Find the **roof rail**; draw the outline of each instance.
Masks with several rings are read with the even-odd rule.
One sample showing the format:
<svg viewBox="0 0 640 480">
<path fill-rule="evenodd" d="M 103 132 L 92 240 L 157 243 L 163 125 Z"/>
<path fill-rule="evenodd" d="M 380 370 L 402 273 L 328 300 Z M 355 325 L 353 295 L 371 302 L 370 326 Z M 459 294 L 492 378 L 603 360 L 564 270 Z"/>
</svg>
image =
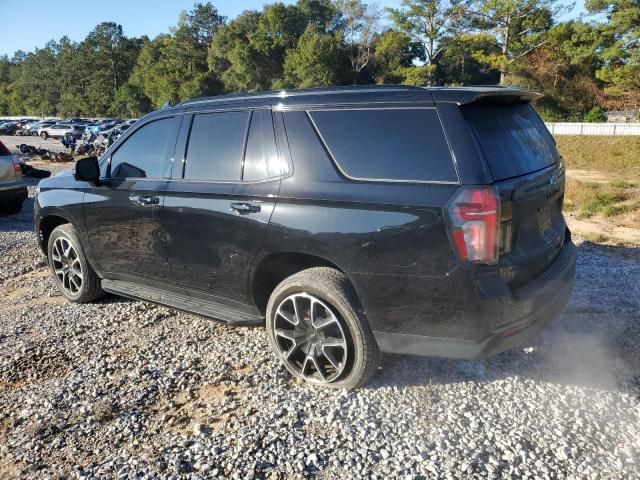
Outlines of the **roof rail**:
<svg viewBox="0 0 640 480">
<path fill-rule="evenodd" d="M 189 99 L 176 104 L 180 106 L 208 102 L 235 100 L 277 98 L 297 97 L 301 96 L 314 95 L 348 94 L 357 92 L 362 93 L 367 93 L 378 92 L 382 90 L 391 91 L 424 90 L 420 87 L 401 85 L 360 85 L 358 86 L 324 87 L 318 88 L 282 90 L 251 93 L 241 93 L 226 95 L 212 96 Z"/>
</svg>

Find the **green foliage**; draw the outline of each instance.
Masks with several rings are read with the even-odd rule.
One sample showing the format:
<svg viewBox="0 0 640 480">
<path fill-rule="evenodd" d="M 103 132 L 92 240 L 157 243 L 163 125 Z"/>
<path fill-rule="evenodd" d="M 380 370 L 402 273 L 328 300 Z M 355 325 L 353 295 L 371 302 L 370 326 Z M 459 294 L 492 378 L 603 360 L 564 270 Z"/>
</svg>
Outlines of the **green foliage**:
<svg viewBox="0 0 640 480">
<path fill-rule="evenodd" d="M 500 48 L 499 52 L 492 52 L 485 56 L 484 60 L 488 66 L 499 70 L 501 75 L 500 84 L 506 83 L 507 75 L 512 71 L 512 65 L 524 56 L 546 44 L 545 34 L 551 27 L 555 18 L 567 11 L 567 7 L 559 3 L 559 0 L 474 0 L 472 9 L 469 16 L 472 27 L 493 34 Z"/>
<path fill-rule="evenodd" d="M 225 21 L 225 17 L 219 15 L 215 7 L 210 3 L 196 3 L 192 11 L 182 13 L 176 26 L 171 29 L 171 35 L 163 35 L 146 44 L 140 53 L 130 83 L 141 88 L 143 93 L 149 98 L 154 106 L 158 107 L 167 101 L 176 102 L 196 96 L 217 94 L 222 90 L 217 80 L 209 71 L 207 56 L 208 48 Z"/>
<path fill-rule="evenodd" d="M 289 87 L 296 86 L 303 87 L 315 87 L 333 85 L 339 82 L 344 66 L 345 53 L 340 37 L 323 33 L 316 27 L 311 26 L 301 36 L 296 47 L 288 51 L 284 65 L 284 77 L 282 87 Z"/>
<path fill-rule="evenodd" d="M 537 108 L 545 120 L 550 121 L 564 120 L 581 121 L 584 115 L 595 105 L 599 105 L 602 98 L 602 92 L 599 83 L 594 76 L 600 62 L 597 51 L 599 35 L 595 27 L 580 21 L 571 21 L 556 25 L 545 33 L 546 44 L 526 55 L 520 63 L 512 66 L 511 82 L 545 93 L 545 97 L 537 103 Z"/>
<path fill-rule="evenodd" d="M 498 69 L 487 68 L 486 59 L 499 53 L 499 46 L 495 37 L 487 33 L 464 33 L 454 36 L 445 37 L 440 41 L 443 49 L 439 64 L 439 69 L 437 73 L 438 84 L 455 85 L 475 84 L 480 85 L 495 84 L 499 82 L 500 77 Z"/>
<path fill-rule="evenodd" d="M 617 214 L 617 210 L 621 207 L 618 203 L 625 201 L 627 198 L 625 194 L 619 192 L 607 190 L 596 190 L 587 200 L 582 206 L 582 212 L 577 216 L 580 218 L 588 218 L 599 213 L 605 216 L 611 216 Z"/>
<path fill-rule="evenodd" d="M 221 80 L 227 92 L 268 90 L 291 84 L 291 79 L 299 73 L 290 65 L 287 79 L 285 79 L 285 61 L 290 51 L 292 55 L 292 62 L 301 64 L 305 52 L 295 51 L 309 26 L 318 35 L 336 36 L 338 25 L 336 6 L 328 0 L 300 0 L 294 5 L 287 5 L 280 3 L 265 6 L 261 12 L 247 10 L 219 30 L 209 49 L 208 59 L 209 69 Z M 317 76 L 318 71 L 306 73 L 307 80 Z M 323 66 L 319 65 L 315 70 L 323 70 Z"/>
<path fill-rule="evenodd" d="M 405 33 L 393 29 L 389 29 L 381 34 L 377 39 L 374 48 L 373 69 L 376 82 L 382 84 L 387 84 L 402 83 L 405 79 L 407 69 L 412 66 L 414 58 L 423 58 L 421 46 L 412 41 L 410 37 Z"/>
<path fill-rule="evenodd" d="M 31 52 L 17 51 L 12 57 L 0 55 L 0 115 L 138 116 L 169 101 L 176 102 L 196 96 L 285 88 L 364 83 L 402 83 L 412 85 L 456 85 L 510 83 L 540 91 L 546 95 L 535 106 L 545 120 L 604 121 L 604 110 L 637 108 L 640 103 L 640 13 L 636 0 L 587 0 L 586 9 L 597 15 L 590 23 L 582 20 L 557 21 L 566 8 L 557 0 L 402 0 L 399 8 L 388 10 L 394 27 L 381 31 L 379 12 L 374 2 L 362 0 L 298 0 L 294 4 L 271 3 L 258 10 L 248 10 L 228 22 L 210 2 L 194 4 L 193 9 L 183 12 L 169 32 L 153 38 L 127 38 L 121 26 L 109 21 L 97 25 L 81 43 L 63 37 Z"/>
<path fill-rule="evenodd" d="M 640 88 L 640 6 L 637 0 L 587 0 L 585 6 L 590 13 L 605 15 L 607 20 L 598 26 L 598 30 L 601 36 L 601 52 L 600 56 L 602 63 L 597 72 L 597 77 L 601 80 L 619 87 L 624 90 L 636 90 Z"/>
<path fill-rule="evenodd" d="M 438 68 L 439 58 L 443 48 L 441 41 L 446 35 L 455 33 L 464 20 L 465 14 L 468 10 L 464 0 L 402 0 L 400 9 L 387 9 L 394 24 L 399 30 L 405 33 L 414 41 L 420 44 L 424 52 L 427 68 L 422 68 L 420 73 L 410 73 L 412 79 L 407 81 L 416 85 L 421 74 L 427 73 L 427 84 L 432 85 L 434 81 L 434 75 Z"/>
<path fill-rule="evenodd" d="M 635 184 L 627 181 L 625 180 L 616 180 L 611 182 L 611 185 L 616 188 L 624 189 L 628 189 L 635 188 Z"/>
<path fill-rule="evenodd" d="M 602 108 L 598 106 L 595 106 L 584 115 L 583 120 L 584 122 L 599 123 L 606 122 L 607 118 L 606 114 Z"/>
<path fill-rule="evenodd" d="M 418 86 L 422 86 L 429 85 L 432 81 L 433 77 L 433 73 L 435 69 L 435 65 L 425 65 L 417 67 L 411 67 L 404 69 L 404 79 L 402 83 L 408 85 Z"/>
<path fill-rule="evenodd" d="M 151 110 L 151 101 L 144 93 L 142 87 L 128 83 L 124 83 L 118 90 L 114 98 L 111 108 L 111 113 L 116 116 L 126 118 L 136 118 Z"/>
</svg>

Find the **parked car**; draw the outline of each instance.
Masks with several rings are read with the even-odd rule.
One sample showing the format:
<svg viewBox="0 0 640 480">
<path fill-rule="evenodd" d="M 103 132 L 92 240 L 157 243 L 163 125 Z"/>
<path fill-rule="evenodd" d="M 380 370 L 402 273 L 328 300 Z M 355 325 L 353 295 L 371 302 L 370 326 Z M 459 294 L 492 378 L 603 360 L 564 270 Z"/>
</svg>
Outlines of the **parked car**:
<svg viewBox="0 0 640 480">
<path fill-rule="evenodd" d="M 33 136 L 37 136 L 40 129 L 43 128 L 49 127 L 59 122 L 55 120 L 41 120 L 43 121 L 38 121 L 31 124 L 26 127 Z"/>
<path fill-rule="evenodd" d="M 16 131 L 18 129 L 17 124 L 17 122 L 13 121 L 8 121 L 6 122 L 0 123 L 0 135 L 13 135 Z"/>
<path fill-rule="evenodd" d="M 65 122 L 72 125 L 79 124 L 85 125 L 90 123 L 90 120 L 85 118 L 76 117 L 68 120 Z"/>
<path fill-rule="evenodd" d="M 99 134 L 109 137 L 118 137 L 124 133 L 129 127 L 129 125 L 123 124 L 119 124 L 107 129 L 100 131 Z"/>
<path fill-rule="evenodd" d="M 20 166 L 11 153 L 1 141 L 0 144 L 0 213 L 7 214 L 15 214 L 20 212 L 24 201 L 28 196 L 27 188 L 22 179 L 22 175 Z"/>
<path fill-rule="evenodd" d="M 77 160 L 74 172 L 41 181 L 35 204 L 35 230 L 60 292 L 72 302 L 89 302 L 108 292 L 155 302 L 238 325 L 265 322 L 269 344 L 292 375 L 313 384 L 344 388 L 363 386 L 376 370 L 381 352 L 479 359 L 521 344 L 563 311 L 573 288 L 576 252 L 562 214 L 565 169 L 552 137 L 531 105 L 540 95 L 513 87 L 421 88 L 399 86 L 321 89 L 197 99 L 153 112 L 139 120 L 98 159 Z"/>
<path fill-rule="evenodd" d="M 57 123 L 50 126 L 43 127 L 38 129 L 38 134 L 41 138 L 46 139 L 50 137 L 55 138 L 62 138 L 68 133 L 72 134 L 76 138 L 80 138 L 84 131 L 84 127 L 80 125 L 76 125 Z"/>
<path fill-rule="evenodd" d="M 23 120 L 19 120 L 16 124 L 16 129 L 14 133 L 14 135 L 24 136 L 25 135 L 30 135 L 30 133 L 28 129 L 29 125 L 36 121 L 32 119 L 25 119 Z"/>
<path fill-rule="evenodd" d="M 93 133 L 98 134 L 107 130 L 113 129 L 116 125 L 115 123 L 111 122 L 109 123 L 95 123 L 89 124 L 85 126 L 85 133 Z"/>
</svg>

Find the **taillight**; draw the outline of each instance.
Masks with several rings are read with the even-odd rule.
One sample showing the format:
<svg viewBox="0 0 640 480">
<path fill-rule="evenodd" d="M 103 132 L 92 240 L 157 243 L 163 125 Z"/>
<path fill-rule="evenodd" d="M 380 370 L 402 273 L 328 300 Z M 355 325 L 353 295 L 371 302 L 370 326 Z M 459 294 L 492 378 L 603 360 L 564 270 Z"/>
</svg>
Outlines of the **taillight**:
<svg viewBox="0 0 640 480">
<path fill-rule="evenodd" d="M 498 251 L 500 203 L 497 191 L 491 187 L 473 187 L 460 190 L 453 199 L 448 208 L 450 223 L 452 243 L 459 258 L 473 263 L 492 264 L 496 263 L 498 259 Z"/>
<path fill-rule="evenodd" d="M 21 168 L 20 163 L 16 162 L 14 158 L 13 160 L 15 173 L 18 174 L 22 174 L 22 172 Z"/>
</svg>

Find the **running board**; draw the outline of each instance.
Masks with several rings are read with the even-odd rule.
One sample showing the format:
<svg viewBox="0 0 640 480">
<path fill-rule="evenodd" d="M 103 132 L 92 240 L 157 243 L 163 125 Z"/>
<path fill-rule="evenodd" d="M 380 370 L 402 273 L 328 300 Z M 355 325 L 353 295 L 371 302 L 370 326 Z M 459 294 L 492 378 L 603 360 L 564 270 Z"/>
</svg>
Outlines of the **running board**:
<svg viewBox="0 0 640 480">
<path fill-rule="evenodd" d="M 255 325 L 263 323 L 264 318 L 256 312 L 254 313 L 222 303 L 152 287 L 144 286 L 127 281 L 102 279 L 101 283 L 103 290 L 115 294 L 159 304 L 187 312 L 215 319 L 233 325 Z"/>
</svg>

